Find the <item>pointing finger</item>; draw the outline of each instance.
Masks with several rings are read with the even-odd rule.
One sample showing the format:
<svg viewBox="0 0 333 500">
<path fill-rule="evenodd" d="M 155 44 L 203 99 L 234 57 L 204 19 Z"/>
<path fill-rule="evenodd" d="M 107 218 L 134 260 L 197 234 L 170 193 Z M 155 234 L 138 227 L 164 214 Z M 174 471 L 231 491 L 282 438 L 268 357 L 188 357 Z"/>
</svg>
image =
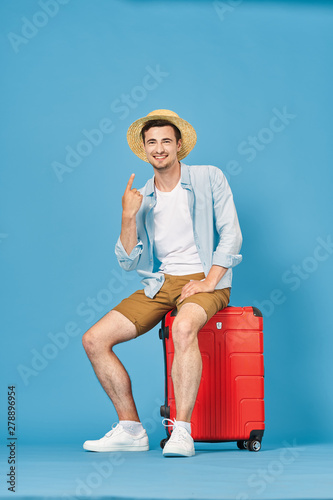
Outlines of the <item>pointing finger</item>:
<svg viewBox="0 0 333 500">
<path fill-rule="evenodd" d="M 135 174 L 134 172 L 133 174 L 131 174 L 130 178 L 127 184 L 125 191 L 126 192 L 130 191 L 134 180 Z"/>
</svg>

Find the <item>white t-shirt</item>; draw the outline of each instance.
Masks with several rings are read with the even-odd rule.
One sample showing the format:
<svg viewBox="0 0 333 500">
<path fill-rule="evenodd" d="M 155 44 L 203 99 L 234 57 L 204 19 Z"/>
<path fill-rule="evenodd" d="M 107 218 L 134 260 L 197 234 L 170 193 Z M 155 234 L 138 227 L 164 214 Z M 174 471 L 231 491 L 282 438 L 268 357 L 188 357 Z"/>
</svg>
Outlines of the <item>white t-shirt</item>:
<svg viewBox="0 0 333 500">
<path fill-rule="evenodd" d="M 167 274 L 176 275 L 184 275 L 204 272 L 202 264 L 195 244 L 193 232 L 193 226 L 188 205 L 187 191 L 181 187 L 180 179 L 179 182 L 171 192 L 163 192 L 155 188 L 157 202 L 153 210 L 154 214 L 155 235 L 154 242 L 155 254 L 157 258 L 161 263 L 159 271 Z"/>
</svg>

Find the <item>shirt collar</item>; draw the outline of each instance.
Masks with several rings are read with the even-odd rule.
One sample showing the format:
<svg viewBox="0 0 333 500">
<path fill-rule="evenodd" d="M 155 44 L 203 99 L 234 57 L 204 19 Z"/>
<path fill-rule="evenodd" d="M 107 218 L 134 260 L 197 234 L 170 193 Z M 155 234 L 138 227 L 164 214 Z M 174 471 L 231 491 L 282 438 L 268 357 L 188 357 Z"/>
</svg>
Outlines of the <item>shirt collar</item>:
<svg viewBox="0 0 333 500">
<path fill-rule="evenodd" d="M 188 166 L 181 162 L 180 161 L 181 169 L 181 185 L 184 186 L 191 186 L 189 170 Z M 150 196 L 154 194 L 154 182 L 155 176 L 152 177 L 152 178 L 147 181 L 146 192 L 146 196 Z"/>
</svg>

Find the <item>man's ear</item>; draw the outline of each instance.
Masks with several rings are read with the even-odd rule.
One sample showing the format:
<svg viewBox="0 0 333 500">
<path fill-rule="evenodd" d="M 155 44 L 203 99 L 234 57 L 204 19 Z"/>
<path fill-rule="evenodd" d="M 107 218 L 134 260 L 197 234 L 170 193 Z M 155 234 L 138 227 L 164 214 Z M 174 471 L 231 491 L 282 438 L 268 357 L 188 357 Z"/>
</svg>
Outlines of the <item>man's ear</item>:
<svg viewBox="0 0 333 500">
<path fill-rule="evenodd" d="M 180 151 L 182 145 L 182 141 L 180 138 L 177 145 L 177 151 Z"/>
</svg>

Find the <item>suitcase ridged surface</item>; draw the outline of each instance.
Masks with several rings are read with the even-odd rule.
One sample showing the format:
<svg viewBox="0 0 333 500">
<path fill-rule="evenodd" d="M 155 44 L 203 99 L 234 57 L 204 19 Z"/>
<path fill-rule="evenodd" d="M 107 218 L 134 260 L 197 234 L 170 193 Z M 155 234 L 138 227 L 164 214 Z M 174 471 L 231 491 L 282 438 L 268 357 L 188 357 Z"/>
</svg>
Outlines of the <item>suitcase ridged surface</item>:
<svg viewBox="0 0 333 500">
<path fill-rule="evenodd" d="M 202 376 L 197 398 L 192 416 L 192 436 L 197 441 L 219 441 L 248 440 L 252 430 L 264 430 L 264 373 L 263 350 L 263 318 L 254 314 L 254 309 L 250 307 L 228 307 L 215 314 L 198 334 L 199 346 L 201 352 L 203 364 Z M 174 350 L 172 339 L 172 325 L 176 316 L 170 311 L 165 317 L 163 323 L 165 332 L 169 326 L 169 338 L 164 339 L 165 345 L 167 382 L 166 393 L 166 406 L 170 406 L 170 418 L 174 419 L 176 415 L 175 403 L 171 372 Z"/>
</svg>

